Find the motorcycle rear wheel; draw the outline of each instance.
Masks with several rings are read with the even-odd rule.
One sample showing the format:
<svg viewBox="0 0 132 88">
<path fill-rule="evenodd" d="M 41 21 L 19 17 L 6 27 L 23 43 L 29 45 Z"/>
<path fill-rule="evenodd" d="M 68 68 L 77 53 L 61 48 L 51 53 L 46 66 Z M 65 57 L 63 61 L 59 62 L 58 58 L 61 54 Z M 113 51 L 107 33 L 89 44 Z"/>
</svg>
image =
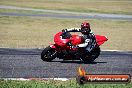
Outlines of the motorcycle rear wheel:
<svg viewBox="0 0 132 88">
<path fill-rule="evenodd" d="M 49 46 L 47 47 L 42 51 L 41 55 L 41 59 L 44 61 L 48 61 L 49 62 L 56 58 L 56 51 Z"/>
<path fill-rule="evenodd" d="M 99 54 L 100 56 L 100 51 L 101 53 L 100 47 L 98 47 L 92 51 L 91 59 L 92 63 L 97 57 L 98 59 Z"/>
<path fill-rule="evenodd" d="M 94 62 L 95 59 L 98 58 L 99 54 L 100 56 L 100 47 L 98 47 L 96 48 L 90 52 L 90 53 L 85 55 L 84 59 L 83 57 L 82 59 L 85 63 L 90 62 Z"/>
</svg>

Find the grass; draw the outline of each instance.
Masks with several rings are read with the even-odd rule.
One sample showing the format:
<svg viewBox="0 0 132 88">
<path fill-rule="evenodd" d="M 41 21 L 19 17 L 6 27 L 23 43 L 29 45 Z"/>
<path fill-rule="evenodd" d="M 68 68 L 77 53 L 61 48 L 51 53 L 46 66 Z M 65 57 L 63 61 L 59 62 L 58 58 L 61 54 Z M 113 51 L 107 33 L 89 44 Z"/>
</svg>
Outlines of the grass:
<svg viewBox="0 0 132 88">
<path fill-rule="evenodd" d="M 71 79 L 73 80 L 65 81 L 66 82 L 58 81 L 49 80 L 45 81 L 47 80 L 43 81 L 44 80 L 38 81 L 34 80 L 30 81 L 14 81 L 10 80 L 4 81 L 5 80 L 0 80 L 0 88 L 130 88 L 132 87 L 132 83 L 128 84 L 88 84 L 80 85 L 76 83 L 75 79 Z"/>
<path fill-rule="evenodd" d="M 4 16 L 0 16 L 0 47 L 13 48 L 42 48 L 47 46 L 51 43 L 55 43 L 53 41 L 53 36 L 59 31 L 60 31 L 65 28 L 78 27 L 80 27 L 81 22 L 85 21 L 83 20 L 85 19 L 63 19 L 51 18 L 27 17 L 18 17 Z M 95 34 L 105 35 L 110 39 L 100 48 L 105 49 L 111 49 L 124 50 L 131 51 L 132 49 L 132 36 L 131 38 L 132 32 L 131 30 L 132 26 L 132 21 L 128 21 L 120 20 L 121 21 L 113 20 L 96 20 L 90 19 L 87 21 L 90 21 L 91 25 L 91 29 L 93 30 Z"/>
<path fill-rule="evenodd" d="M 60 10 L 72 11 L 83 12 L 92 12 L 103 13 L 107 13 L 124 14 L 128 14 L 132 15 L 132 0 L 100 0 L 102 1 L 96 0 L 78 0 L 80 1 L 72 0 L 0 0 L 0 5 L 6 5 L 17 6 L 22 7 L 39 8 L 43 9 Z"/>
</svg>

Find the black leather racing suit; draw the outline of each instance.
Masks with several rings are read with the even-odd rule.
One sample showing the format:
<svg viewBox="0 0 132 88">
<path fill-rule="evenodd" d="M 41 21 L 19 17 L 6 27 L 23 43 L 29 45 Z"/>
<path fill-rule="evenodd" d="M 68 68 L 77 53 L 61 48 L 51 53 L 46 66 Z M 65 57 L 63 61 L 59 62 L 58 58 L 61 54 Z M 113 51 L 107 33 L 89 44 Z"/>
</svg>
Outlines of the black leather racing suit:
<svg viewBox="0 0 132 88">
<path fill-rule="evenodd" d="M 89 52 L 96 46 L 96 39 L 94 34 L 91 30 L 90 33 L 86 34 L 80 35 L 82 38 L 82 44 L 76 45 L 79 47 L 86 47 L 86 51 Z M 79 28 L 73 28 L 69 29 L 64 29 L 68 32 L 81 32 L 81 29 Z"/>
</svg>

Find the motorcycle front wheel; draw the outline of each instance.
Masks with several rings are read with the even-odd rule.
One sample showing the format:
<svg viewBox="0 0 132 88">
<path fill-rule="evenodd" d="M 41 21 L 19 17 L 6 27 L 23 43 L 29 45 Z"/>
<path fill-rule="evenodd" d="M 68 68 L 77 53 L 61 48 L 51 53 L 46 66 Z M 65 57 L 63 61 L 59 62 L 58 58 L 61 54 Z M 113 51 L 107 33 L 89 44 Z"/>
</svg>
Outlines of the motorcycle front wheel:
<svg viewBox="0 0 132 88">
<path fill-rule="evenodd" d="M 41 59 L 44 61 L 48 61 L 49 62 L 56 58 L 56 51 L 49 46 L 47 47 L 42 51 L 41 55 Z"/>
</svg>

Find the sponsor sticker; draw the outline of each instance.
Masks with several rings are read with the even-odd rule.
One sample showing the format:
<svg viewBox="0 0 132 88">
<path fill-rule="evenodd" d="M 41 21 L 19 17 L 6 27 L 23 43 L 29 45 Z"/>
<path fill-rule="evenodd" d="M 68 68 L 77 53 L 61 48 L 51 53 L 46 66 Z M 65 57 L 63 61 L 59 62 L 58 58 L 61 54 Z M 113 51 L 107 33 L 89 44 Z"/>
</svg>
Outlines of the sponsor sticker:
<svg viewBox="0 0 132 88">
<path fill-rule="evenodd" d="M 88 83 L 130 83 L 131 79 L 130 74 L 86 74 L 85 70 L 81 67 L 79 67 L 78 72 L 77 78 L 76 76 L 77 83 L 81 84 Z"/>
</svg>

